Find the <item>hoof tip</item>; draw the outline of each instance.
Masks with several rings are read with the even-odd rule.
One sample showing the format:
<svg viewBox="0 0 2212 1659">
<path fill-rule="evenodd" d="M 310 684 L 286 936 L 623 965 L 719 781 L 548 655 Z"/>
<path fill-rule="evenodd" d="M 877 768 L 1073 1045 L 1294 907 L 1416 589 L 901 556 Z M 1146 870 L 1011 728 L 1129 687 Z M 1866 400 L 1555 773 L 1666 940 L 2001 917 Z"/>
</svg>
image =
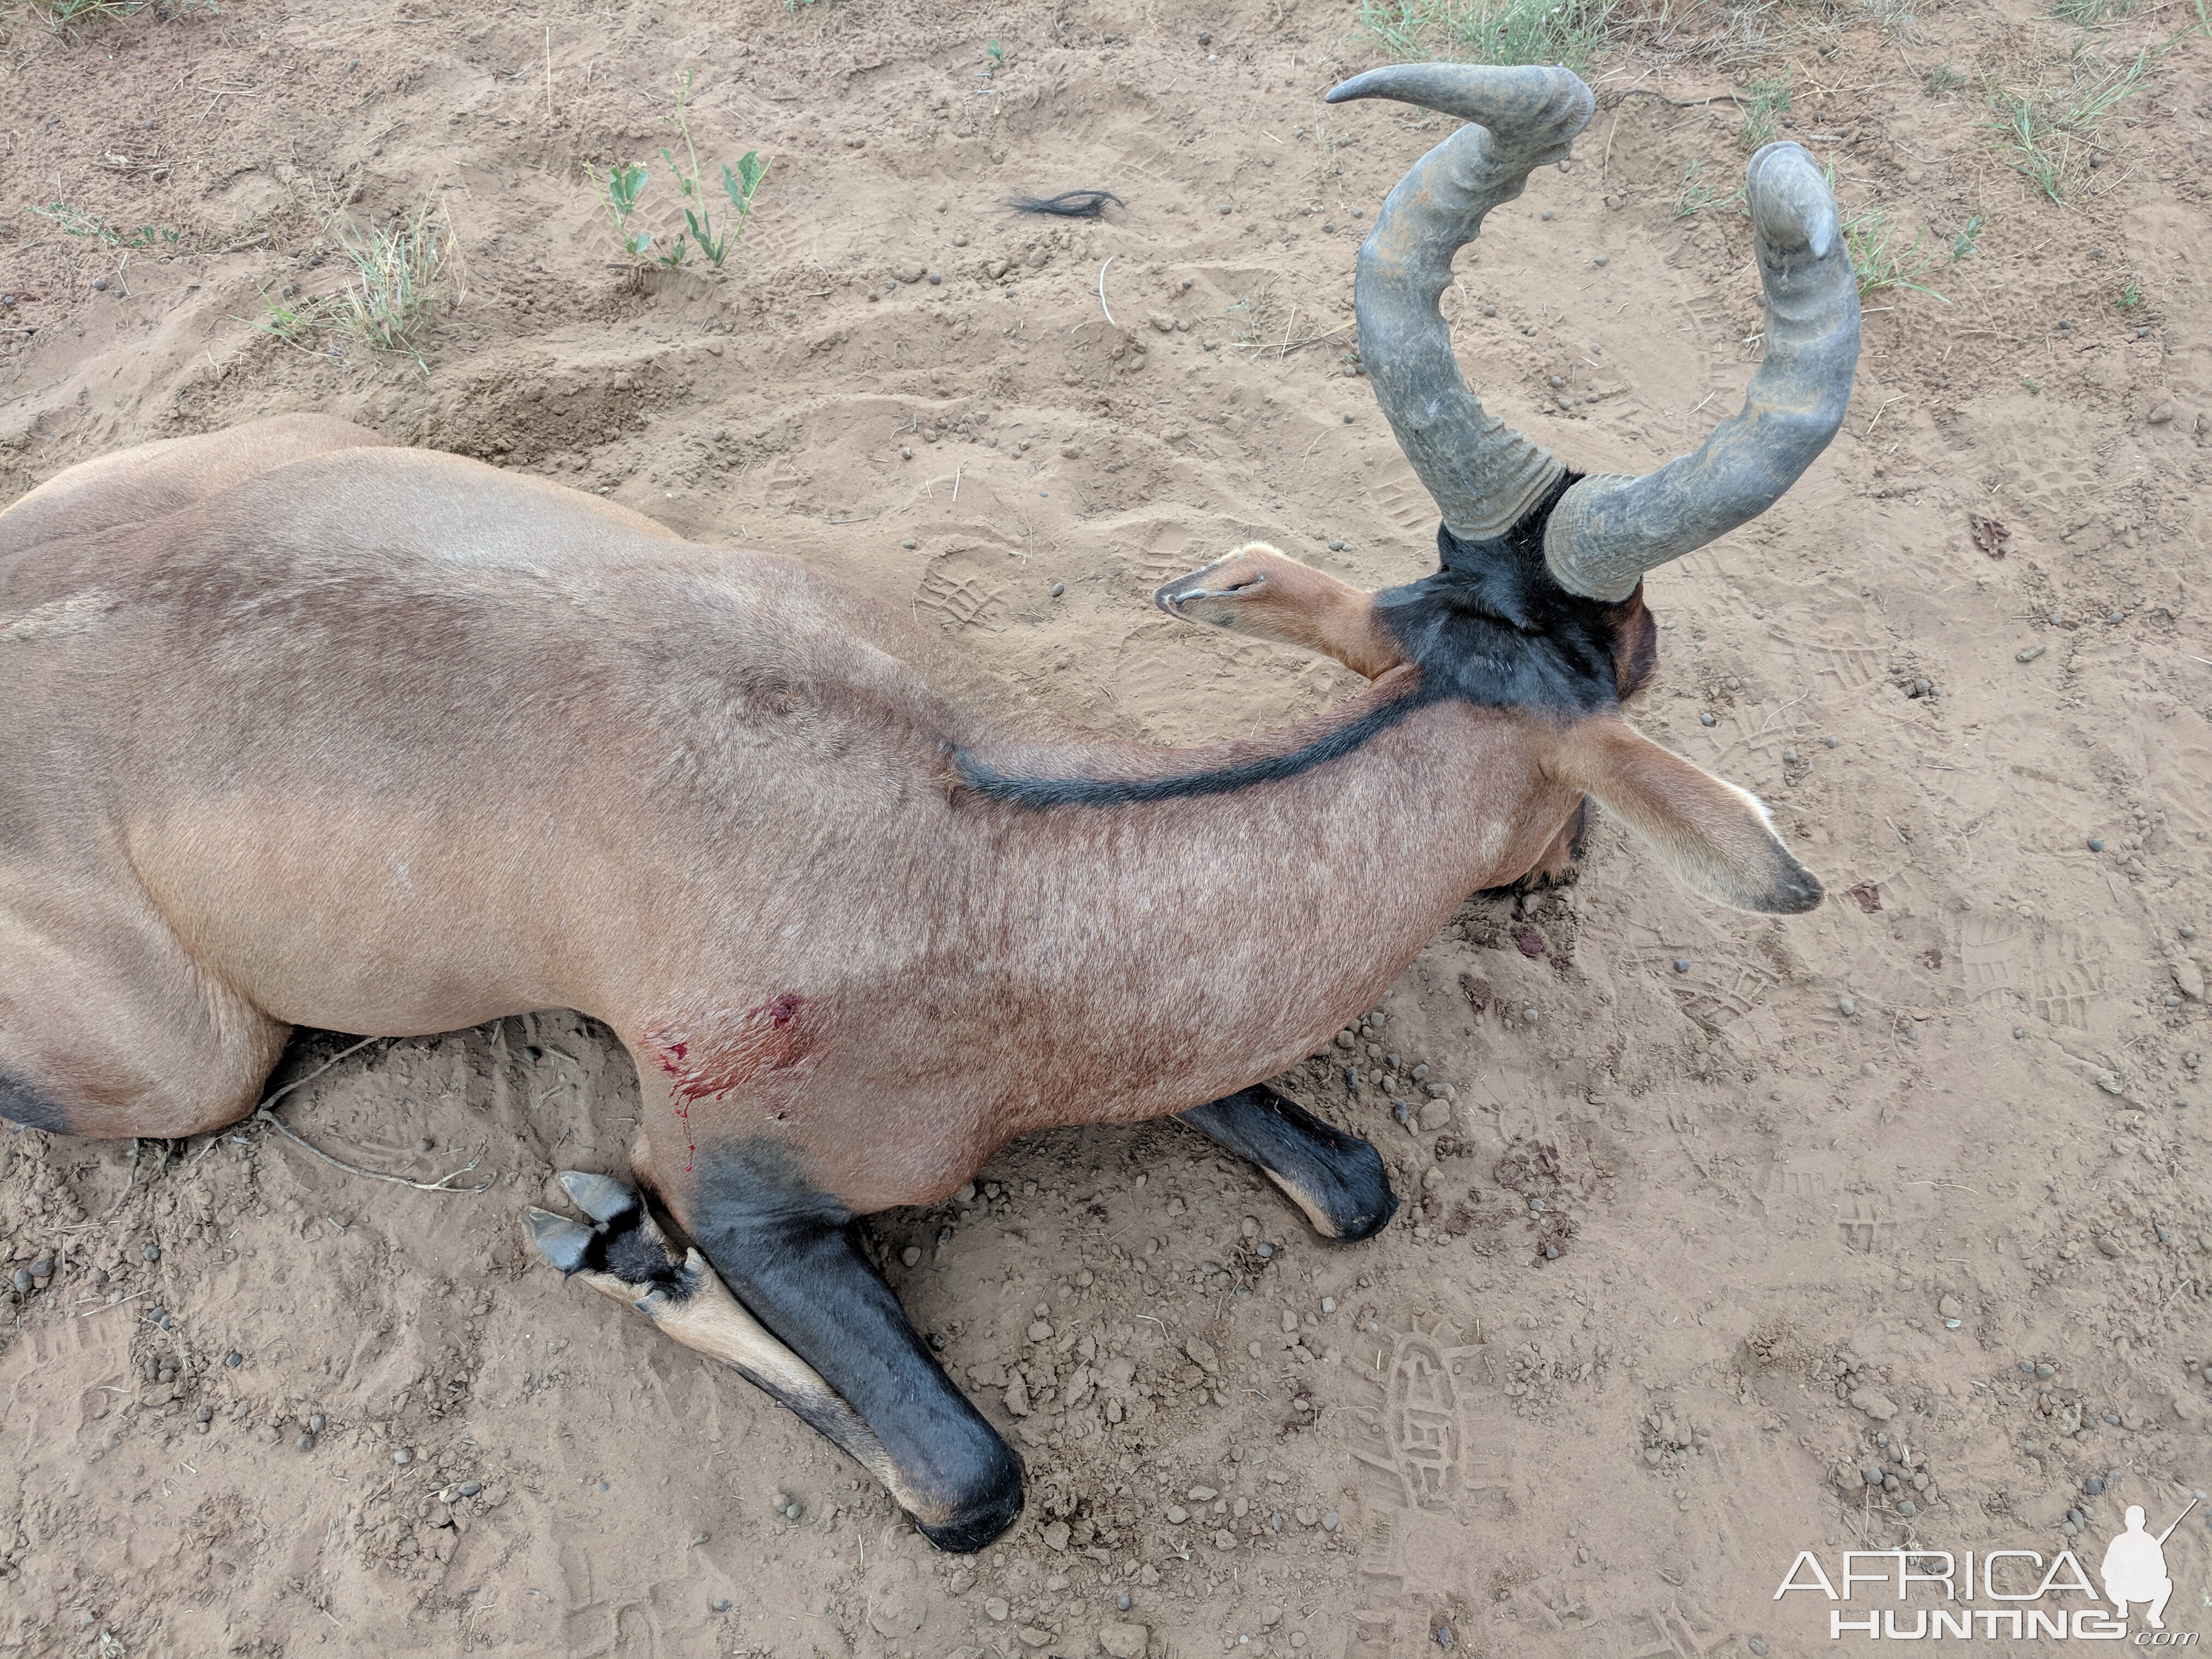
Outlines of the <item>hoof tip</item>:
<svg viewBox="0 0 2212 1659">
<path fill-rule="evenodd" d="M 557 1179 L 572 1200 L 596 1222 L 605 1223 L 629 1212 L 638 1204 L 635 1190 L 611 1177 L 599 1174 L 574 1170 L 560 1171 Z"/>
<path fill-rule="evenodd" d="M 550 1263 L 565 1274 L 576 1271 L 582 1264 L 593 1232 L 576 1221 L 532 1206 L 525 1212 L 533 1243 Z"/>
</svg>

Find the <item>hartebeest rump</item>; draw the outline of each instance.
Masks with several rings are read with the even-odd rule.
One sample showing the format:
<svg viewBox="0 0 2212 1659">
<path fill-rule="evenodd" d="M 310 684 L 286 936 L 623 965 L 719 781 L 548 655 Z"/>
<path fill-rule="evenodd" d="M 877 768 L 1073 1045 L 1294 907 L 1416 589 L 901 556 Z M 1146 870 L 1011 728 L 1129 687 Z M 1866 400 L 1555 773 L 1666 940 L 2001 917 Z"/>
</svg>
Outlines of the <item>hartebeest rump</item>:
<svg viewBox="0 0 2212 1659">
<path fill-rule="evenodd" d="M 1263 1165 L 1330 1237 L 1364 1237 L 1395 1207 L 1376 1154 L 1255 1085 L 1306 1055 L 1384 990 L 1469 892 L 1565 868 L 1589 796 L 1626 819 L 1698 891 L 1747 909 L 1802 911 L 1821 896 L 1752 797 L 1636 735 L 1620 714 L 1655 657 L 1640 574 L 1770 505 L 1819 452 L 1839 421 L 1856 350 L 1856 293 L 1827 189 L 1802 149 L 1771 146 L 1753 160 L 1748 192 L 1770 312 L 1765 357 L 1746 407 L 1697 454 L 1643 479 L 1579 477 L 1484 412 L 1461 381 L 1436 302 L 1454 253 L 1536 165 L 1564 156 L 1592 100 L 1567 71 L 1419 66 L 1363 76 L 1331 97 L 1399 96 L 1468 119 L 1390 195 L 1360 256 L 1359 335 L 1378 400 L 1444 515 L 1435 574 L 1372 595 L 1252 546 L 1156 595 L 1175 614 L 1333 653 L 1374 681 L 1363 696 L 1292 729 L 1203 750 L 1167 751 L 1058 726 L 893 609 L 781 556 L 703 550 L 595 498 L 308 416 L 149 445 L 69 470 L 0 514 L 0 1114 L 58 1133 L 176 1137 L 218 1129 L 250 1113 L 293 1025 L 416 1035 L 551 1006 L 588 1011 L 628 1045 L 643 1085 L 635 1170 L 694 1246 L 679 1261 L 629 1187 L 605 1175 L 562 1177 L 592 1225 L 531 1212 L 547 1256 L 768 1388 L 862 1459 L 941 1545 L 976 1548 L 1019 1510 L 1020 1462 L 933 1360 L 851 1237 L 854 1215 L 947 1196 L 1010 1138 L 1045 1127 L 1176 1114 Z"/>
</svg>

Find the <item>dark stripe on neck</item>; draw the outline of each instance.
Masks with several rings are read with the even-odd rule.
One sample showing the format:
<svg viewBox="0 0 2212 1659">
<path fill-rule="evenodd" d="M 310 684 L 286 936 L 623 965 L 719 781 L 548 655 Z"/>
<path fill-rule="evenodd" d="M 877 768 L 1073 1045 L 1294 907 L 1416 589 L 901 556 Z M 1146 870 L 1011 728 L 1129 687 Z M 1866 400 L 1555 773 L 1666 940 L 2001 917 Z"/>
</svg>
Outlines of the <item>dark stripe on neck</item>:
<svg viewBox="0 0 2212 1659">
<path fill-rule="evenodd" d="M 1349 754 L 1418 710 L 1441 700 L 1441 695 L 1419 687 L 1406 695 L 1382 703 L 1296 750 L 1205 772 L 1127 779 L 1035 776 L 1003 773 L 980 761 L 967 749 L 955 750 L 952 761 L 963 786 L 988 798 L 1035 808 L 1066 805 L 1109 806 L 1223 793 L 1295 776 L 1324 763 Z"/>
</svg>

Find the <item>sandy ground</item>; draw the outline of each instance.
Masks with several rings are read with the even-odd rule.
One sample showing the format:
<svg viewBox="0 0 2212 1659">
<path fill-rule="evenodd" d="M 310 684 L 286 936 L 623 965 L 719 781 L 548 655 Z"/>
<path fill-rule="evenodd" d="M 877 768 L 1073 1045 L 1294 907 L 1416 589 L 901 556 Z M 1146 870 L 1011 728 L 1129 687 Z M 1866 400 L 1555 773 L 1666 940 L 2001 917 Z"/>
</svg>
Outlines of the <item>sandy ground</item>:
<svg viewBox="0 0 2212 1659">
<path fill-rule="evenodd" d="M 2059 88 L 2167 38 L 2194 15 L 2170 1 L 2087 32 L 2017 0 L 1956 0 L 1917 20 L 1844 6 L 1699 14 L 1599 61 L 1600 87 L 1698 99 L 1792 65 L 1796 137 L 1939 252 L 1918 292 L 1876 293 L 1845 431 L 1779 507 L 1653 580 L 1664 646 L 1644 729 L 1764 795 L 1832 896 L 1786 922 L 1707 908 L 1603 823 L 1578 885 L 1530 900 L 1473 899 L 1357 1036 L 1283 1085 L 1383 1146 L 1411 1202 L 1373 1243 L 1324 1248 L 1265 1183 L 1176 1125 L 1042 1134 L 995 1158 L 974 1202 L 874 1219 L 906 1304 L 1030 1462 L 1025 1518 L 979 1558 L 935 1555 L 856 1470 L 762 1397 L 534 1261 L 517 1223 L 559 1166 L 622 1170 L 635 1080 L 606 1033 L 560 1012 L 359 1051 L 307 1033 L 277 1073 L 291 1125 L 349 1164 L 485 1191 L 424 1191 L 346 1174 L 258 1126 L 184 1144 L 0 1141 L 0 1258 L 20 1274 L 0 1334 L 0 1650 L 11 1654 L 1079 1655 L 1097 1651 L 1255 1655 L 1803 1655 L 1832 1647 L 1824 1598 L 1773 1594 L 1799 1550 L 2075 1548 L 2092 1568 L 2129 1503 L 2161 1528 L 2212 1475 L 2204 1006 L 2212 631 L 2206 629 L 2208 42 L 2179 40 L 2073 160 L 2061 207 L 2007 167 L 1978 82 Z M 227 2 L 220 14 L 97 22 L 58 39 L 20 4 L 0 18 L 0 501 L 85 457 L 279 410 L 313 409 L 606 493 L 706 543 L 787 551 L 918 612 L 1065 714 L 1161 742 L 1255 730 L 1346 695 L 1342 670 L 1177 626 L 1144 603 L 1151 585 L 1255 535 L 1368 585 L 1430 568 L 1434 516 L 1346 356 L 1356 244 L 1382 192 L 1445 124 L 1382 105 L 1325 110 L 1319 91 L 1380 56 L 1323 0 L 1176 4 L 501 7 Z M 1727 189 L 1742 166 L 1730 105 L 1620 101 L 1461 258 L 1457 344 L 1489 404 L 1582 468 L 1644 468 L 1688 447 L 1741 396 L 1760 314 L 1745 222 L 1726 207 L 1674 216 L 1685 167 Z M 310 209 L 331 188 L 376 216 L 442 202 L 467 255 L 467 297 L 414 360 L 257 335 L 270 300 L 333 287 L 337 263 Z M 578 164 L 648 155 L 685 69 L 705 155 L 774 154 L 753 228 L 723 271 L 629 277 Z M 2212 1534 L 2200 1509 L 2168 1542 L 2173 1631 L 2212 1627 Z M 1345 1060 L 1452 1086 L 1440 1127 L 1401 1127 L 1378 1090 L 1346 1098 Z M 1009 194 L 1100 185 L 1126 201 L 1092 225 L 1015 217 Z M 29 210 L 58 200 L 155 237 L 131 255 Z"/>
</svg>

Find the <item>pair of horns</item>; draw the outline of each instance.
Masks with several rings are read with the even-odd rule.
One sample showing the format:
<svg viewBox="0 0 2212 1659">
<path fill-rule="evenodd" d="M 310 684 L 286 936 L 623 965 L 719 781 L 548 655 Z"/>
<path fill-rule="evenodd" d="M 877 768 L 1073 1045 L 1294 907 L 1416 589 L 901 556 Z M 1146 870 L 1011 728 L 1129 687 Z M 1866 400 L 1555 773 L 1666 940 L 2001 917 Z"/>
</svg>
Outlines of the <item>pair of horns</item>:
<svg viewBox="0 0 2212 1659">
<path fill-rule="evenodd" d="M 1486 412 L 1462 380 L 1438 305 L 1456 250 L 1475 237 L 1489 210 L 1519 196 L 1532 169 L 1565 158 L 1595 107 L 1591 90 L 1569 70 L 1429 64 L 1378 68 L 1336 86 L 1328 102 L 1381 96 L 1439 111 L 1469 123 L 1419 160 L 1387 198 L 1359 256 L 1355 297 L 1361 352 L 1381 409 L 1450 532 L 1463 541 L 1498 538 L 1538 505 L 1566 470 L 1547 450 Z M 1545 557 L 1554 579 L 1571 592 L 1612 602 L 1628 597 L 1645 572 L 1711 541 L 1771 506 L 1827 446 L 1844 416 L 1859 351 L 1860 315 L 1856 283 L 1832 193 L 1810 155 L 1796 143 L 1772 143 L 1752 157 L 1746 185 L 1766 305 L 1765 355 L 1741 411 L 1719 425 L 1699 449 L 1644 476 L 1589 475 L 1566 490 L 1545 526 Z"/>
</svg>

